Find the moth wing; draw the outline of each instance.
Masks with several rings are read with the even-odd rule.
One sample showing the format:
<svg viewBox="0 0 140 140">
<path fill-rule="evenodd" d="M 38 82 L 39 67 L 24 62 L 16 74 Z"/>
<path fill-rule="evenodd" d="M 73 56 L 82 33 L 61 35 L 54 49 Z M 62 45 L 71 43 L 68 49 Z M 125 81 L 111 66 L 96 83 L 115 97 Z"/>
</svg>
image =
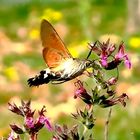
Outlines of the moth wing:
<svg viewBox="0 0 140 140">
<path fill-rule="evenodd" d="M 48 67 L 52 68 L 56 67 L 61 63 L 62 59 L 72 58 L 72 57 L 68 50 L 65 46 L 63 42 L 56 31 L 53 27 L 47 20 L 43 20 L 41 24 L 41 30 L 40 35 L 41 33 L 41 39 L 43 47 L 44 47 L 43 52 L 43 57 L 48 66 Z"/>
</svg>

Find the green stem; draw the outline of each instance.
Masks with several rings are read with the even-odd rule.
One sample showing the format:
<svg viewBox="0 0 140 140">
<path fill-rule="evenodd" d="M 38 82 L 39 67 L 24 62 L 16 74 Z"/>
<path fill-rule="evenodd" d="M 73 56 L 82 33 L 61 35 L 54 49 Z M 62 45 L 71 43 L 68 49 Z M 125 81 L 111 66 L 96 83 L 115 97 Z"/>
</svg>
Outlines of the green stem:
<svg viewBox="0 0 140 140">
<path fill-rule="evenodd" d="M 30 140 L 37 140 L 37 134 L 34 134 L 34 133 L 30 135 Z"/>
<path fill-rule="evenodd" d="M 104 138 L 104 140 L 108 140 L 108 128 L 111 116 L 112 110 L 112 108 L 110 108 L 108 114 L 107 119 L 105 123 Z"/>
</svg>

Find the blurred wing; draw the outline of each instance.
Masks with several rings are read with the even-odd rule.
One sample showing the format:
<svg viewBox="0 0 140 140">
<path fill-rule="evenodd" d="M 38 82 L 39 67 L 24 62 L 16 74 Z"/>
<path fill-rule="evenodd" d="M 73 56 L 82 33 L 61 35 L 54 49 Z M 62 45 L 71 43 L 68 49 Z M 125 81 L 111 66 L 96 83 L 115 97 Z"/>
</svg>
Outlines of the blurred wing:
<svg viewBox="0 0 140 140">
<path fill-rule="evenodd" d="M 45 61 L 50 68 L 53 68 L 59 65 L 63 59 L 70 58 L 72 57 L 68 50 L 65 46 L 61 39 L 53 27 L 48 21 L 44 20 L 43 20 L 41 24 L 41 35 L 42 45 L 44 46 L 43 53 L 43 57 Z"/>
</svg>

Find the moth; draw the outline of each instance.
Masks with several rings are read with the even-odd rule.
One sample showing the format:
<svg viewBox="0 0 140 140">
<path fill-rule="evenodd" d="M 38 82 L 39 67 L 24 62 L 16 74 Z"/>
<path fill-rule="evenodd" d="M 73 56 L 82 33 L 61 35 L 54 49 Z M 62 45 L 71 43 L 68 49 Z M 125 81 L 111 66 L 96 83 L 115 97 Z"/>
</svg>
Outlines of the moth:
<svg viewBox="0 0 140 140">
<path fill-rule="evenodd" d="M 33 86 L 37 86 L 51 82 L 53 84 L 59 84 L 73 79 L 79 76 L 88 68 L 93 66 L 93 61 L 86 59 L 73 58 L 69 51 L 68 50 L 65 46 L 63 42 L 56 31 L 50 23 L 46 20 L 42 20 L 41 25 L 40 33 L 41 37 L 42 45 L 44 47 L 42 52 L 43 56 L 44 59 L 48 67 L 45 69 L 40 71 L 38 75 L 29 79 L 28 80 L 28 84 L 30 87 Z"/>
</svg>

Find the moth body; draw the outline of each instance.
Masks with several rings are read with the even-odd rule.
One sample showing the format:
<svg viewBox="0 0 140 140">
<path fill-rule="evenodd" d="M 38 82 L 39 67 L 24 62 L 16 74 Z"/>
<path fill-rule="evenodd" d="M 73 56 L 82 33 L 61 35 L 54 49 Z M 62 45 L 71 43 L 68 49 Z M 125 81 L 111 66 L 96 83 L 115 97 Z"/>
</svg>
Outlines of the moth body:
<svg viewBox="0 0 140 140">
<path fill-rule="evenodd" d="M 77 58 L 72 58 L 65 60 L 57 67 L 51 69 L 49 68 L 45 69 L 41 71 L 40 72 L 39 74 L 34 77 L 29 79 L 28 82 L 29 86 L 38 86 L 44 84 L 46 84 L 50 82 L 55 84 L 62 83 L 66 81 L 68 81 L 75 78 L 83 73 L 86 69 L 86 68 L 91 67 L 92 62 L 89 60 L 81 60 Z"/>
</svg>

